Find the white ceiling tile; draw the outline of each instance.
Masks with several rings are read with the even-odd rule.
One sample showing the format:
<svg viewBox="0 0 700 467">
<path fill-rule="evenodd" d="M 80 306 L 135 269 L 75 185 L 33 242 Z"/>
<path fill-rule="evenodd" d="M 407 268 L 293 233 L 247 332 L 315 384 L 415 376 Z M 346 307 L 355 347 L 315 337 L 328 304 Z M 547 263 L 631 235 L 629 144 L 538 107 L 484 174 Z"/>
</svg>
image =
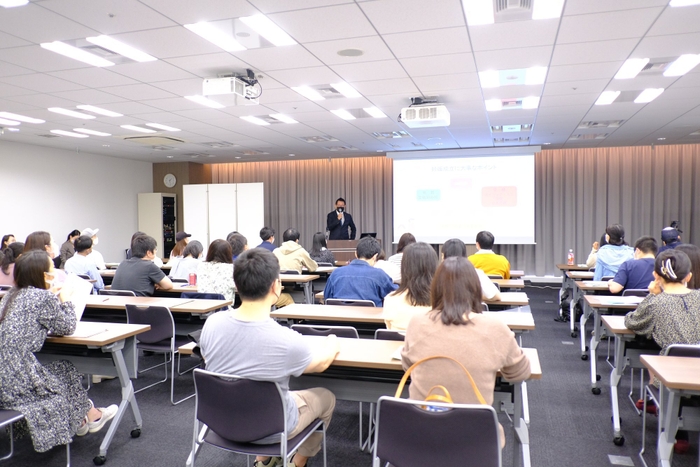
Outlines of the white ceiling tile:
<svg viewBox="0 0 700 467">
<path fill-rule="evenodd" d="M 611 61 L 623 61 L 627 59 L 635 48 L 638 42 L 637 38 L 627 39 L 564 44 L 557 44 L 554 49 L 551 65 L 556 66 Z"/>
<path fill-rule="evenodd" d="M 196 77 L 194 75 L 163 61 L 153 61 L 144 63 L 133 63 L 118 65 L 109 68 L 110 71 L 144 83 L 164 81 L 180 80 Z"/>
<path fill-rule="evenodd" d="M 551 96 L 578 93 L 601 93 L 606 87 L 610 81 L 609 79 L 594 79 L 590 80 L 571 81 L 559 82 L 547 82 L 544 89 L 543 96 Z"/>
<path fill-rule="evenodd" d="M 200 78 L 193 78 L 191 79 L 186 79 L 167 81 L 154 82 L 153 86 L 179 96 L 197 95 L 202 94 L 203 88 L 203 80 Z"/>
<path fill-rule="evenodd" d="M 8 99 L 14 101 L 34 106 L 39 108 L 46 109 L 50 107 L 69 107 L 74 105 L 74 101 L 57 97 L 50 94 L 30 94 L 26 95 L 22 95 L 8 96 Z M 57 116 L 57 114 L 46 111 L 46 117 L 35 117 L 47 120 L 51 120 Z M 0 86 L 0 89 L 4 88 L 6 86 Z"/>
<path fill-rule="evenodd" d="M 547 82 L 575 81 L 591 79 L 611 79 L 616 74 L 623 62 L 623 61 L 617 62 L 589 63 L 584 64 L 561 66 L 551 67 L 548 73 Z"/>
<path fill-rule="evenodd" d="M 22 46 L 31 45 L 31 42 L 24 40 L 12 35 L 0 31 L 0 48 L 8 48 Z"/>
<path fill-rule="evenodd" d="M 4 49 L 0 49 L 0 60 L 9 63 L 35 71 L 42 72 L 77 69 L 93 68 L 86 64 L 44 49 L 37 45 L 33 46 L 29 46 Z"/>
<path fill-rule="evenodd" d="M 631 10 L 562 17 L 561 24 L 557 38 L 557 44 L 620 39 L 640 37 L 648 30 L 663 8 L 657 8 L 635 9 Z"/>
<path fill-rule="evenodd" d="M 329 41 L 307 43 L 303 46 L 325 64 L 330 65 L 375 61 L 393 59 L 393 55 L 380 36 L 375 35 L 373 36 L 361 37 Z M 338 52 L 347 49 L 357 49 L 363 51 L 362 55 L 355 57 L 338 55 Z"/>
<path fill-rule="evenodd" d="M 80 89 L 84 89 L 81 85 L 45 74 L 37 73 L 33 74 L 9 77 L 2 78 L 0 81 L 1 82 L 21 87 L 38 92 L 47 93 Z"/>
<path fill-rule="evenodd" d="M 4 62 L 0 62 L 0 77 L 13 76 L 31 74 L 34 72 L 26 68 L 21 67 L 8 63 Z"/>
<path fill-rule="evenodd" d="M 141 31 L 119 34 L 112 36 L 118 40 L 123 41 L 129 44 L 138 45 L 140 49 L 160 59 L 221 52 L 220 48 L 202 38 L 196 34 L 183 27 L 167 27 L 169 28 L 152 29 Z"/>
<path fill-rule="evenodd" d="M 157 109 L 170 112 L 180 110 L 201 109 L 203 106 L 187 99 L 183 97 L 174 97 L 176 98 L 154 99 L 142 100 L 141 102 L 154 108 Z"/>
<path fill-rule="evenodd" d="M 690 53 L 696 54 L 700 52 L 698 45 L 700 42 L 700 31 L 693 33 L 648 37 L 643 38 L 635 50 L 633 56 L 640 58 L 646 57 L 650 58 L 657 57 L 674 57 Z"/>
<path fill-rule="evenodd" d="M 226 52 L 221 52 L 210 54 L 193 55 L 185 57 L 178 57 L 166 59 L 165 61 L 190 73 L 205 78 L 212 78 L 222 74 L 243 73 L 249 65 L 241 60 Z"/>
<path fill-rule="evenodd" d="M 420 77 L 415 78 L 414 80 L 421 92 L 429 94 L 435 91 L 445 91 L 474 88 L 479 87 L 478 77 L 477 73 L 465 73 L 461 74 L 457 74 L 440 76 Z"/>
<path fill-rule="evenodd" d="M 52 94 L 57 97 L 74 101 L 78 104 L 85 104 L 92 105 L 107 104 L 117 102 L 122 102 L 124 99 L 120 97 L 94 89 L 83 89 L 74 91 L 56 92 Z M 107 108 L 109 110 L 108 105 Z"/>
<path fill-rule="evenodd" d="M 290 2 L 289 0 L 248 0 L 252 4 L 262 12 L 266 14 L 285 11 L 297 10 L 343 4 L 353 3 L 354 0 L 294 0 L 294 2 Z"/>
<path fill-rule="evenodd" d="M 327 84 L 339 81 L 339 75 L 326 66 L 292 70 L 278 70 L 268 73 L 272 78 L 285 85 L 291 87 L 306 85 L 314 85 Z"/>
<path fill-rule="evenodd" d="M 452 74 L 473 72 L 476 71 L 473 54 L 467 53 L 463 54 L 437 55 L 439 56 L 406 58 L 399 61 L 409 75 L 414 77 L 423 76 L 429 76 L 439 74 Z"/>
<path fill-rule="evenodd" d="M 50 75 L 88 87 L 99 87 L 116 86 L 133 84 L 137 84 L 137 81 L 115 73 L 107 69 L 94 67 L 72 70 L 51 72 Z"/>
<path fill-rule="evenodd" d="M 460 2 L 456 1 L 450 2 L 427 2 L 423 0 L 384 0 L 373 2 L 367 2 L 360 4 L 362 8 L 376 29 L 382 34 L 386 34 L 442 28 L 461 26 L 465 26 L 464 15 Z"/>
<path fill-rule="evenodd" d="M 668 0 L 617 0 L 613 2 L 606 0 L 567 0 L 563 14 L 566 16 L 587 14 L 599 12 L 616 11 L 625 11 L 637 8 L 645 8 L 657 6 L 660 7 L 668 5 Z"/>
<path fill-rule="evenodd" d="M 285 89 L 278 89 L 264 90 L 261 98 L 261 103 L 265 105 L 289 102 L 296 102 L 300 103 L 305 102 L 313 102 L 310 101 L 293 90 L 284 88 Z"/>
<path fill-rule="evenodd" d="M 551 46 L 557 36 L 559 21 L 555 19 L 533 21 L 519 21 L 469 27 L 469 31 L 473 50 L 478 51 L 543 46 Z"/>
<path fill-rule="evenodd" d="M 7 84 L 2 84 L 0 87 L 0 97 L 18 96 L 25 95 L 29 95 L 36 94 L 35 92 L 22 87 L 14 86 Z"/>
<path fill-rule="evenodd" d="M 474 52 L 475 61 L 479 71 L 492 70 L 519 69 L 536 66 L 548 66 L 552 53 L 553 47 L 549 46 L 544 46 L 540 47 L 532 47 Z"/>
<path fill-rule="evenodd" d="M 466 27 L 449 28 L 406 32 L 407 33 L 388 34 L 382 36 L 397 58 L 402 58 L 448 54 L 463 53 L 470 52 L 471 50 L 469 38 Z"/>
<path fill-rule="evenodd" d="M 341 78 L 348 82 L 352 82 L 370 80 L 404 78 L 408 74 L 397 60 L 385 60 L 387 61 L 370 62 L 350 64 L 338 65 L 331 66 L 331 69 L 335 71 Z"/>
<path fill-rule="evenodd" d="M 540 102 L 540 108 L 562 106 L 581 105 L 585 105 L 587 104 L 592 106 L 598 98 L 600 94 L 598 93 L 576 93 L 578 94 L 560 95 L 555 95 L 543 96 Z"/>
<path fill-rule="evenodd" d="M 128 99 L 134 100 L 159 99 L 171 97 L 175 96 L 171 93 L 167 92 L 147 84 L 134 84 L 136 85 L 116 86 L 102 88 L 103 91 Z"/>
<path fill-rule="evenodd" d="M 239 52 L 236 52 L 236 56 L 241 60 L 249 64 L 257 71 L 266 72 L 276 70 L 313 67 L 323 65 L 323 63 L 306 50 L 300 45 L 292 45 L 294 46 L 275 47 L 252 49 Z"/>
<path fill-rule="evenodd" d="M 302 10 L 271 14 L 269 18 L 297 41 L 302 43 L 332 40 L 375 35 L 376 32 L 359 7 L 355 4 L 348 4 L 319 8 Z"/>
<path fill-rule="evenodd" d="M 108 109 L 122 114 L 126 116 L 136 115 L 141 114 L 148 113 L 152 113 L 158 110 L 158 109 L 148 105 L 144 102 L 117 102 L 113 103 L 109 103 Z M 108 119 L 111 117 L 99 117 Z"/>
<path fill-rule="evenodd" d="M 139 0 L 163 15 L 180 24 L 188 24 L 203 21 L 211 21 L 252 15 L 258 13 L 256 9 L 246 1 L 235 0 Z"/>
<path fill-rule="evenodd" d="M 542 93 L 543 85 L 513 85 L 509 86 L 505 86 L 497 88 L 492 88 L 482 89 L 484 99 L 504 99 L 519 98 L 531 96 L 540 96 Z"/>
<path fill-rule="evenodd" d="M 368 81 L 357 82 L 353 83 L 353 86 L 357 91 L 366 96 L 380 96 L 394 94 L 418 94 L 418 89 L 410 78 L 400 78 L 398 79 L 392 79 Z"/>
<path fill-rule="evenodd" d="M 647 36 L 652 36 L 676 34 L 697 32 L 700 21 L 700 7 L 690 7 L 676 8 L 670 7 L 665 9 L 661 15 L 656 21 L 647 34 Z"/>
<path fill-rule="evenodd" d="M 77 39 L 95 35 L 96 30 L 88 28 L 61 15 L 52 12 L 42 7 L 37 3 L 30 3 L 20 8 L 4 9 L 0 17 L 0 30 L 22 39 L 38 44 L 42 42 L 49 42 L 57 40 L 66 40 Z"/>
</svg>

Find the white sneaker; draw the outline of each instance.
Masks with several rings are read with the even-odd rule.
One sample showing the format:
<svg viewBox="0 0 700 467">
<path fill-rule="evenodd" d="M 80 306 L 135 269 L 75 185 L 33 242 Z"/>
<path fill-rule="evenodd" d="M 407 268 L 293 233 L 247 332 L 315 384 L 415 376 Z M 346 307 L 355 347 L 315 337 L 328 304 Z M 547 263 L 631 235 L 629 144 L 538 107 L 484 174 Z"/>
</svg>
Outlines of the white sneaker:
<svg viewBox="0 0 700 467">
<path fill-rule="evenodd" d="M 100 408 L 98 409 L 102 414 L 101 418 L 92 422 L 88 423 L 90 433 L 94 433 L 100 431 L 105 424 L 115 416 L 118 410 L 118 407 L 115 403 L 105 408 Z"/>
<path fill-rule="evenodd" d="M 88 416 L 86 416 L 82 425 L 78 428 L 75 435 L 80 437 L 84 436 L 88 433 L 89 427 L 89 421 L 87 417 Z"/>
</svg>

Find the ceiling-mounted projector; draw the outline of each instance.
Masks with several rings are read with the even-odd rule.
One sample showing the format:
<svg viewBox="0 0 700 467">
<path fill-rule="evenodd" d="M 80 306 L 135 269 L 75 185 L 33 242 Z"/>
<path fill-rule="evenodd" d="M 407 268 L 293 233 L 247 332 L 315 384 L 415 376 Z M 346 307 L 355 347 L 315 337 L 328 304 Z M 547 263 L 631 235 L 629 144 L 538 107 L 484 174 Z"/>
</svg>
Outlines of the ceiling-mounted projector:
<svg viewBox="0 0 700 467">
<path fill-rule="evenodd" d="M 427 102 L 423 99 L 419 98 L 412 98 L 412 106 L 401 109 L 400 121 L 410 128 L 425 128 L 446 126 L 450 126 L 450 114 L 446 106 L 435 102 Z"/>
<path fill-rule="evenodd" d="M 244 105 L 255 105 L 259 103 L 258 98 L 261 92 L 255 88 L 257 82 L 252 71 L 248 70 L 249 74 L 249 78 L 231 76 L 205 79 L 203 83 L 203 95 L 208 96 L 232 94 L 236 95 L 236 103 Z M 242 98 L 239 103 L 238 97 Z"/>
</svg>

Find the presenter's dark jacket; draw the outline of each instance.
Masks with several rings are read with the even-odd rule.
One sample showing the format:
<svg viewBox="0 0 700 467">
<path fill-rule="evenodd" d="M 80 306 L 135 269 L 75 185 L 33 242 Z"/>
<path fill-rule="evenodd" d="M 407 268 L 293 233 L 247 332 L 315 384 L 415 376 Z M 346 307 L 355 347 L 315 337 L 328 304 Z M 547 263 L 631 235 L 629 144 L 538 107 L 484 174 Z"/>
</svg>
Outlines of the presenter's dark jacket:
<svg viewBox="0 0 700 467">
<path fill-rule="evenodd" d="M 327 229 L 330 233 L 329 236 L 329 240 L 354 240 L 356 236 L 356 228 L 352 216 L 346 212 L 344 214 L 344 222 L 342 226 L 340 221 L 337 217 L 337 212 L 334 210 L 327 215 Z M 351 231 L 348 233 L 348 228 Z"/>
</svg>

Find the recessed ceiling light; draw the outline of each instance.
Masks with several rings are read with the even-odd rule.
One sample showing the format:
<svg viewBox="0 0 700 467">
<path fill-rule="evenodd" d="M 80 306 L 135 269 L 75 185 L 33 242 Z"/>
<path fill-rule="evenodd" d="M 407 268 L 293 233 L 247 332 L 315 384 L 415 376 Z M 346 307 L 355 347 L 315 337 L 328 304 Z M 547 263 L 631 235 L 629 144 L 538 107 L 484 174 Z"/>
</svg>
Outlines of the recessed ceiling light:
<svg viewBox="0 0 700 467">
<path fill-rule="evenodd" d="M 111 37 L 104 35 L 86 38 L 87 41 L 138 62 L 145 62 L 156 61 L 158 59 L 146 53 L 121 42 Z"/>
<path fill-rule="evenodd" d="M 114 65 L 114 63 L 103 58 L 81 49 L 59 41 L 56 41 L 48 43 L 41 43 L 40 46 L 45 49 L 91 65 L 99 67 L 105 67 Z"/>
<path fill-rule="evenodd" d="M 647 103 L 652 101 L 664 92 L 664 88 L 647 88 L 639 94 L 637 98 L 633 101 L 636 103 Z"/>
<path fill-rule="evenodd" d="M 241 159 L 241 156 L 235 156 L 235 159 Z"/>
<path fill-rule="evenodd" d="M 72 137 L 77 138 L 88 138 L 88 135 L 76 133 L 70 131 L 58 130 L 50 130 L 50 132 L 55 134 Z"/>
<path fill-rule="evenodd" d="M 166 158 L 167 158 L 171 159 L 175 157 L 172 155 L 167 155 Z"/>
<path fill-rule="evenodd" d="M 119 127 L 129 130 L 146 133 L 156 133 L 156 131 L 141 127 L 133 125 L 122 125 Z"/>
<path fill-rule="evenodd" d="M 0 112 L 0 117 L 18 121 L 22 122 L 38 124 L 45 123 L 45 120 L 33 118 L 22 115 L 12 113 L 8 112 Z"/>
<path fill-rule="evenodd" d="M 277 114 L 270 114 L 269 116 L 275 119 L 284 123 L 290 124 L 294 124 L 299 122 L 290 117 L 283 114 Z"/>
<path fill-rule="evenodd" d="M 308 86 L 300 86 L 298 87 L 292 87 L 293 90 L 305 97 L 313 101 L 326 100 L 317 90 L 313 89 Z"/>
<path fill-rule="evenodd" d="M 548 67 L 531 67 L 526 70 L 525 85 L 539 85 L 544 83 L 547 73 Z"/>
<path fill-rule="evenodd" d="M 549 145 L 552 143 L 546 142 L 541 144 L 545 145 Z"/>
<path fill-rule="evenodd" d="M 374 118 L 386 118 L 387 116 L 380 110 L 376 107 L 372 106 L 374 107 L 363 108 L 364 111 L 368 114 Z"/>
<path fill-rule="evenodd" d="M 599 97 L 595 103 L 595 105 L 609 105 L 616 100 L 616 98 L 620 95 L 620 91 L 604 91 Z"/>
<path fill-rule="evenodd" d="M 257 125 L 264 126 L 270 125 L 270 123 L 260 118 L 253 116 L 242 116 L 241 119 L 246 121 Z"/>
<path fill-rule="evenodd" d="M 9 8 L 21 6 L 25 5 L 29 3 L 29 0 L 0 0 L 0 6 L 4 7 L 5 8 Z"/>
<path fill-rule="evenodd" d="M 103 144 L 102 147 L 110 147 L 110 145 L 108 144 Z"/>
<path fill-rule="evenodd" d="M 668 66 L 668 68 L 664 71 L 663 75 L 669 77 L 677 76 L 681 76 L 685 74 L 691 70 L 700 63 L 700 54 L 697 55 L 693 54 L 686 54 L 682 55 Z"/>
<path fill-rule="evenodd" d="M 187 99 L 192 101 L 215 109 L 224 108 L 225 106 L 203 96 L 199 95 L 193 95 L 191 96 L 183 96 Z"/>
<path fill-rule="evenodd" d="M 332 113 L 340 118 L 344 120 L 353 120 L 357 118 L 348 111 L 344 109 L 338 109 L 336 110 L 331 110 Z"/>
<path fill-rule="evenodd" d="M 172 127 L 165 125 L 154 123 L 147 123 L 144 125 L 154 128 L 160 129 L 166 131 L 176 132 L 181 131 L 180 129 Z"/>
<path fill-rule="evenodd" d="M 250 16 L 238 18 L 242 22 L 276 46 L 280 46 L 295 45 L 297 42 L 293 39 L 284 31 L 263 14 L 258 14 Z"/>
<path fill-rule="evenodd" d="M 0 118 L 0 124 L 13 126 L 20 125 L 21 123 L 17 121 L 10 120 L 2 118 Z"/>
<path fill-rule="evenodd" d="M 472 26 L 490 24 L 494 23 L 493 5 L 491 0 L 462 0 L 463 7 L 468 25 Z"/>
<path fill-rule="evenodd" d="M 358 57 L 363 55 L 364 53 L 362 50 L 358 49 L 351 48 L 349 49 L 344 49 L 337 52 L 338 56 L 351 57 Z"/>
<path fill-rule="evenodd" d="M 358 98 L 362 95 L 350 85 L 345 82 L 340 82 L 338 83 L 331 83 L 331 87 L 332 87 L 342 94 L 345 98 Z"/>
<path fill-rule="evenodd" d="M 700 0 L 671 0 L 670 4 L 668 4 L 672 7 L 680 7 L 696 5 L 700 5 Z"/>
<path fill-rule="evenodd" d="M 7 128 L 8 131 L 13 132 L 18 132 L 21 130 L 18 128 Z"/>
<path fill-rule="evenodd" d="M 83 119 L 95 119 L 95 116 L 83 113 L 61 108 L 53 107 L 48 109 L 49 111 L 60 114 L 72 117 Z"/>
<path fill-rule="evenodd" d="M 111 136 L 111 134 L 103 132 L 88 129 L 80 128 L 74 128 L 73 131 L 75 132 L 82 133 L 90 135 L 99 136 Z"/>
<path fill-rule="evenodd" d="M 486 110 L 489 111 L 498 111 L 502 110 L 502 101 L 499 99 L 490 99 L 485 101 Z"/>
<path fill-rule="evenodd" d="M 657 138 L 657 140 L 662 141 L 662 140 L 666 140 L 666 138 L 664 137 L 661 137 Z"/>
<path fill-rule="evenodd" d="M 92 112 L 101 115 L 111 117 L 121 117 L 124 115 L 119 113 L 111 111 L 90 105 L 77 105 L 76 107 L 79 109 Z"/>
<path fill-rule="evenodd" d="M 539 106 L 540 97 L 534 96 L 530 96 L 522 99 L 522 109 L 535 109 Z"/>
<path fill-rule="evenodd" d="M 204 22 L 199 22 L 194 24 L 186 24 L 184 27 L 226 51 L 230 52 L 247 50 L 246 48 L 232 37 L 214 26 L 210 23 Z"/>
<path fill-rule="evenodd" d="M 649 61 L 649 58 L 636 58 L 626 60 L 620 69 L 614 77 L 614 79 L 631 79 L 637 76 L 646 65 Z"/>
<path fill-rule="evenodd" d="M 500 76 L 499 71 L 493 70 L 486 70 L 488 71 L 479 72 L 479 77 L 482 88 L 494 88 L 500 86 Z"/>
<path fill-rule="evenodd" d="M 294 154 L 288 154 L 289 157 L 293 157 L 296 155 Z"/>
<path fill-rule="evenodd" d="M 535 0 L 534 2 L 532 18 L 533 20 L 544 19 L 559 18 L 562 12 L 564 0 Z"/>
</svg>

